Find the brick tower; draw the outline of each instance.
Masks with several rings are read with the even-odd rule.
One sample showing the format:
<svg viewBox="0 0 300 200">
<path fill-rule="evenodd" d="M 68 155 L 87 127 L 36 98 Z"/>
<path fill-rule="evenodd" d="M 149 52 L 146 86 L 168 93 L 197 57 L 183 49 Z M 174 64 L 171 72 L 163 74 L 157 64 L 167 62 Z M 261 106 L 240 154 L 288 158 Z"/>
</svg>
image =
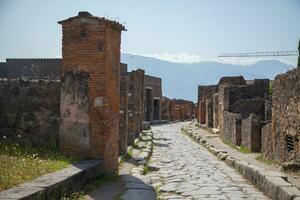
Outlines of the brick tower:
<svg viewBox="0 0 300 200">
<path fill-rule="evenodd" d="M 119 93 L 119 78 L 121 31 L 125 30 L 124 26 L 116 22 L 108 20 L 104 18 L 96 17 L 87 12 L 79 12 L 78 16 L 76 16 L 57 22 L 62 25 L 62 61 L 61 78 L 62 82 L 61 97 L 61 113 L 60 136 L 60 144 L 62 151 L 69 155 L 79 157 L 100 159 L 104 161 L 104 169 L 106 174 L 117 173 L 118 165 L 118 153 L 119 149 L 118 140 L 120 96 Z"/>
</svg>

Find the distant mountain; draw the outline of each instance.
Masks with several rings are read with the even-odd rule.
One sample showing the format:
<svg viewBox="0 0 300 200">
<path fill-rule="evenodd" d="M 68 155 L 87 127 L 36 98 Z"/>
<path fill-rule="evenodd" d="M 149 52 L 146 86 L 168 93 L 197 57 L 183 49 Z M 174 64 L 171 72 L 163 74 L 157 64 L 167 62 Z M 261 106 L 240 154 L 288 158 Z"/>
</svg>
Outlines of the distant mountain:
<svg viewBox="0 0 300 200">
<path fill-rule="evenodd" d="M 217 84 L 220 78 L 224 76 L 234 76 L 243 75 L 245 79 L 266 78 L 273 79 L 277 74 L 286 72 L 288 69 L 292 68 L 292 66 L 277 60 L 269 60 L 259 61 L 254 64 L 245 66 L 215 62 L 203 62 L 191 64 L 181 63 L 174 63 L 153 58 L 129 54 L 122 54 L 121 58 L 122 62 L 127 63 L 129 71 L 139 68 L 144 69 L 146 74 L 156 76 L 162 78 L 163 95 L 172 98 L 181 98 L 189 100 L 196 101 L 197 97 L 197 86 L 202 85 Z"/>
</svg>

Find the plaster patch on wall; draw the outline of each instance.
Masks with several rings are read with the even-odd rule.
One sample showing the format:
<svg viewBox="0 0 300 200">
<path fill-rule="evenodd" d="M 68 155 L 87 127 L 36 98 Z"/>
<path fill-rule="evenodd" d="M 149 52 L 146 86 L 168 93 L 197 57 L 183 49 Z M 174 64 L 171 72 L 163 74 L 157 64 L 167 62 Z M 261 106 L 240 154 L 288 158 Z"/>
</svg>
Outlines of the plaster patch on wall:
<svg viewBox="0 0 300 200">
<path fill-rule="evenodd" d="M 90 149 L 90 138 L 89 115 L 89 106 L 88 89 L 88 85 L 89 73 L 85 72 L 66 72 L 62 80 L 61 93 L 61 112 L 60 135 L 60 141 L 61 145 L 66 146 L 74 146 L 74 141 L 77 141 L 75 146 Z"/>
</svg>

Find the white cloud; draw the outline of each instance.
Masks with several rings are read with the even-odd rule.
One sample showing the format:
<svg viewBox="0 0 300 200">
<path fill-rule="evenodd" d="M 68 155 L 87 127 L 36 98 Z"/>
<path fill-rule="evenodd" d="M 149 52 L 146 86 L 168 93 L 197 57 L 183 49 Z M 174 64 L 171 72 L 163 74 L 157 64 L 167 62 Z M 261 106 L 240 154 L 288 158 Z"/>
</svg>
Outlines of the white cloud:
<svg viewBox="0 0 300 200">
<path fill-rule="evenodd" d="M 163 53 L 165 54 L 149 54 L 143 55 L 141 56 L 151 57 L 166 61 L 177 63 L 198 63 L 206 60 L 203 59 L 203 58 L 198 55 L 194 54 L 181 53 L 175 54 Z"/>
</svg>

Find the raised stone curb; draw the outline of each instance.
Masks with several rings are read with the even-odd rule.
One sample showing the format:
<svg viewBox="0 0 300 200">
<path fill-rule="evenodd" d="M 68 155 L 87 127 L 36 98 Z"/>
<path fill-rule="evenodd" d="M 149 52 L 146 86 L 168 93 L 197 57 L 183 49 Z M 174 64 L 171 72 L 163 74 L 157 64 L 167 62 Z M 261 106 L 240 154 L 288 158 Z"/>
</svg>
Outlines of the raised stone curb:
<svg viewBox="0 0 300 200">
<path fill-rule="evenodd" d="M 55 199 L 59 199 L 63 196 L 66 196 L 72 192 L 79 191 L 82 187 L 87 181 L 95 178 L 103 174 L 103 162 L 99 160 L 87 160 L 78 162 L 66 168 L 59 171 L 44 175 L 33 180 L 1 192 L 0 193 L 0 199 L 3 200 L 24 199 L 28 200 L 43 199 L 50 200 Z"/>
<path fill-rule="evenodd" d="M 211 145 L 203 138 L 196 133 L 191 130 L 191 128 L 182 127 L 182 130 L 195 141 L 199 144 L 206 148 L 210 152 L 221 160 L 222 160 L 228 165 L 234 168 L 245 178 L 250 181 L 255 185 L 269 197 L 273 199 L 280 200 L 300 200 L 300 190 L 287 182 L 287 176 L 281 172 L 275 171 L 266 171 L 265 169 L 252 165 L 245 161 L 236 160 L 225 151 L 221 150 L 215 149 L 213 145 Z"/>
<path fill-rule="evenodd" d="M 146 130 L 148 131 L 143 131 L 140 135 L 139 140 L 135 141 L 135 145 L 139 147 L 141 150 L 138 155 L 138 159 L 137 157 L 135 160 L 137 164 L 137 167 L 132 168 L 131 172 L 131 176 L 127 175 L 122 177 L 123 182 L 125 183 L 125 188 L 126 186 L 127 190 L 121 197 L 121 200 L 154 200 L 156 199 L 156 195 L 155 191 L 153 187 L 150 183 L 150 179 L 147 176 L 143 175 L 144 168 L 145 168 L 151 155 L 152 155 L 153 145 L 153 132 L 150 130 Z M 143 142 L 148 142 L 147 145 L 142 145 L 139 143 L 145 143 Z"/>
</svg>

